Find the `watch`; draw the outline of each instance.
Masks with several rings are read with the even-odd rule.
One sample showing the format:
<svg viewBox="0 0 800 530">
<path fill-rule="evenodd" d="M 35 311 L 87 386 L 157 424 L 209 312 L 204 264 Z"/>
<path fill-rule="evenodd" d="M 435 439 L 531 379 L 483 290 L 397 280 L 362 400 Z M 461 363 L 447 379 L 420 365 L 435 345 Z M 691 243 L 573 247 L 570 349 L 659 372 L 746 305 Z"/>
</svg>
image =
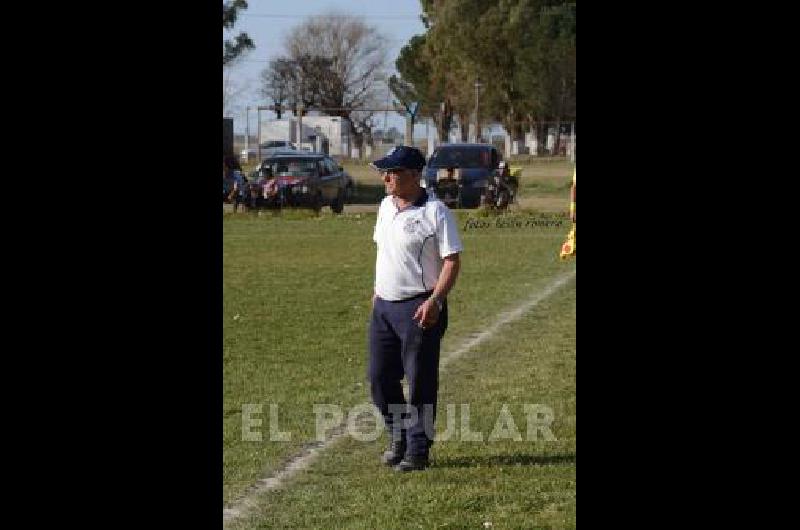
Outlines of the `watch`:
<svg viewBox="0 0 800 530">
<path fill-rule="evenodd" d="M 433 300 L 436 304 L 440 312 L 442 311 L 443 306 L 443 302 L 436 296 L 432 296 L 429 299 L 429 300 Z"/>
</svg>

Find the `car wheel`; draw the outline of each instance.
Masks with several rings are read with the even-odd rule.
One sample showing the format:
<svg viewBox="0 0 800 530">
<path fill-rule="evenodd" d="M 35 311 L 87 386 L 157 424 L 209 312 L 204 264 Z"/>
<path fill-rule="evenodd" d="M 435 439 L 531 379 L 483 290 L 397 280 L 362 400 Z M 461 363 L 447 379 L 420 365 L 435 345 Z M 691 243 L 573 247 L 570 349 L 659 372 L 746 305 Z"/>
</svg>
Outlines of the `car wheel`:
<svg viewBox="0 0 800 530">
<path fill-rule="evenodd" d="M 345 200 L 345 190 L 340 189 L 335 200 L 331 205 L 331 209 L 334 213 L 339 214 L 343 212 Z"/>
<path fill-rule="evenodd" d="M 311 207 L 314 212 L 318 214 L 321 211 L 323 203 L 321 192 L 317 191 L 313 198 L 311 202 Z"/>
</svg>

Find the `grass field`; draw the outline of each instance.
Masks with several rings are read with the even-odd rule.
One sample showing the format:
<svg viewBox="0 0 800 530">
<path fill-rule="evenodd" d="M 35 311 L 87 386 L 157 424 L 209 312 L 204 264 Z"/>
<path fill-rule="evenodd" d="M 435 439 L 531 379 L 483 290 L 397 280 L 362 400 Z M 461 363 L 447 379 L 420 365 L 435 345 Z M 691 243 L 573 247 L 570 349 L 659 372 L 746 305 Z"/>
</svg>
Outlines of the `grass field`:
<svg viewBox="0 0 800 530">
<path fill-rule="evenodd" d="M 527 158 L 516 163 L 512 158 L 511 165 L 518 165 L 524 169 L 520 181 L 520 196 L 518 202 L 512 209 L 534 209 L 539 211 L 554 212 L 562 211 L 569 206 L 569 193 L 574 165 L 563 159 L 553 159 L 531 160 Z M 343 167 L 356 180 L 359 202 L 374 202 L 383 196 L 383 187 L 378 173 L 370 168 L 366 163 L 346 162 Z"/>
<path fill-rule="evenodd" d="M 523 403 L 547 404 L 554 409 L 555 420 L 551 429 L 558 440 L 473 442 L 454 440 L 434 445 L 434 465 L 425 472 L 400 476 L 376 464 L 385 440 L 366 444 L 349 437 L 308 470 L 301 473 L 284 489 L 271 492 L 263 497 L 261 508 L 234 528 L 482 528 L 487 521 L 495 528 L 571 528 L 575 526 L 576 487 L 575 318 L 575 281 L 517 322 L 509 325 L 505 332 L 453 366 L 442 380 L 440 403 L 470 404 L 470 430 L 483 433 L 484 439 L 491 433 L 502 405 L 506 404 L 523 439 L 527 436 Z M 440 412 L 439 425 L 446 414 Z"/>
<path fill-rule="evenodd" d="M 236 526 L 267 528 L 474 528 L 491 521 L 494 528 L 573 527 L 575 519 L 575 280 L 449 368 L 441 383 L 438 431 L 444 429 L 445 403 L 470 403 L 472 430 L 490 433 L 503 403 L 507 404 L 518 429 L 525 435 L 523 404 L 544 404 L 554 409 L 556 441 L 479 443 L 451 441 L 434 446 L 434 466 L 424 473 L 398 477 L 376 463 L 385 440 L 363 443 L 347 437 L 284 487 L 263 497 L 254 515 Z M 366 378 L 366 336 L 376 252 L 371 238 L 375 214 L 332 215 L 326 210 L 318 218 L 307 212 L 284 212 L 278 215 L 224 214 L 224 322 L 224 506 L 240 498 L 257 479 L 271 474 L 315 437 L 314 403 L 331 403 L 347 408 L 369 400 Z M 556 162 L 525 166 L 522 199 L 553 201 L 554 209 L 522 210 L 500 217 L 481 218 L 478 211 L 456 213 L 465 248 L 462 271 L 450 301 L 452 319 L 441 349 L 446 352 L 474 333 L 482 331 L 498 314 L 529 298 L 575 264 L 558 261 L 557 252 L 569 227 L 547 212 L 567 210 L 571 165 Z M 242 404 L 263 405 L 263 442 L 242 441 Z M 290 442 L 269 442 L 269 407 L 278 404 L 281 430 L 293 433 Z M 346 169 L 363 185 L 380 184 L 366 166 Z M 416 525 L 407 518 L 409 510 L 417 513 Z M 548 218 L 552 224 L 530 222 Z"/>
</svg>

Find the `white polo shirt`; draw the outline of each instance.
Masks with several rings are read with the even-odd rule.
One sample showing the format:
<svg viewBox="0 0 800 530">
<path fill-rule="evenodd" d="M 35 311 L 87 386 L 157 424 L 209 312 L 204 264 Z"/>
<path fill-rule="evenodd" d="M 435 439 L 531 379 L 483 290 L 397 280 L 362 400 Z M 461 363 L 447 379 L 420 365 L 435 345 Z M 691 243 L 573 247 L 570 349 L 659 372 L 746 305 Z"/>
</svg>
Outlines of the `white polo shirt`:
<svg viewBox="0 0 800 530">
<path fill-rule="evenodd" d="M 453 214 L 441 201 L 423 191 L 422 195 L 416 202 L 399 211 L 392 196 L 388 196 L 380 203 L 373 239 L 378 244 L 375 279 L 375 292 L 384 300 L 394 301 L 406 299 L 434 289 L 443 265 L 443 258 L 463 250 Z"/>
</svg>

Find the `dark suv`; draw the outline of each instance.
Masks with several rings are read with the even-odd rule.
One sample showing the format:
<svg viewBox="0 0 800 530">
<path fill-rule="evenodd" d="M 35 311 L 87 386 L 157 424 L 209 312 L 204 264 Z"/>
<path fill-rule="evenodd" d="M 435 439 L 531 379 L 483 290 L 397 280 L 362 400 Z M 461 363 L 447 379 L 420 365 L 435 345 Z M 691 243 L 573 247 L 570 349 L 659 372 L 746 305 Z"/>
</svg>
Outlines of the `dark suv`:
<svg viewBox="0 0 800 530">
<path fill-rule="evenodd" d="M 293 206 L 308 207 L 318 211 L 324 206 L 329 205 L 334 213 L 342 213 L 345 202 L 352 190 L 353 183 L 351 178 L 333 159 L 323 154 L 294 151 L 278 151 L 262 161 L 257 171 L 252 175 L 249 191 L 249 204 L 252 208 Z"/>
<path fill-rule="evenodd" d="M 486 196 L 487 188 L 494 176 L 502 156 L 493 145 L 460 143 L 439 145 L 433 152 L 423 173 L 422 185 L 433 191 L 437 197 L 450 207 L 474 208 L 480 206 L 482 198 Z"/>
</svg>

